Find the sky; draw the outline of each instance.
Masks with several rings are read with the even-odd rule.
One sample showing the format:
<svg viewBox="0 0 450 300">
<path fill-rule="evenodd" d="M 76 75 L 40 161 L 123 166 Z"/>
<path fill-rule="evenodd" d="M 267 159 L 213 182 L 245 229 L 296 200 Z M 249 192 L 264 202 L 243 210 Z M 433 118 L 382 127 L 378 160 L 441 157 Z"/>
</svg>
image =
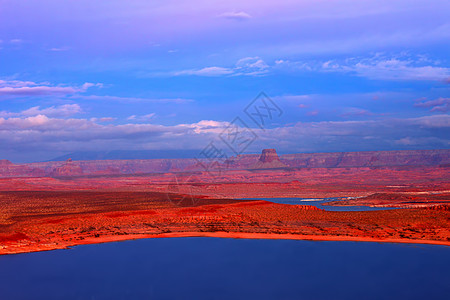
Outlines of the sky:
<svg viewBox="0 0 450 300">
<path fill-rule="evenodd" d="M 281 153 L 433 149 L 450 149 L 450 2 L 442 0 L 395 1 L 331 0 L 224 1 L 204 0 L 179 1 L 55 0 L 0 0 L 0 158 L 18 162 L 42 161 L 76 151 L 141 150 L 170 149 L 176 150 L 195 149 L 204 150 L 211 144 L 229 155 L 260 152 L 264 148 L 275 148 Z M 238 147 L 227 142 L 232 127 L 252 138 Z M 257 121 L 265 116 L 263 126 Z"/>
</svg>

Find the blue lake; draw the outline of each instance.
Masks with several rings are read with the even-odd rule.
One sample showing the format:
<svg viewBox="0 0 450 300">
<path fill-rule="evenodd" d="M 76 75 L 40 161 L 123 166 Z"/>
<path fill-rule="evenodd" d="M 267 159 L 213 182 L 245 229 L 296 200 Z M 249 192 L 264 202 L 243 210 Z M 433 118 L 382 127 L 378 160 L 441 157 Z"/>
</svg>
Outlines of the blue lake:
<svg viewBox="0 0 450 300">
<path fill-rule="evenodd" d="M 271 202 L 284 204 L 295 205 L 309 205 L 314 206 L 327 211 L 372 211 L 383 210 L 400 209 L 398 208 L 375 207 L 363 206 L 336 206 L 324 205 L 324 203 L 334 201 L 345 200 L 349 198 L 345 197 L 334 197 L 332 198 L 309 199 L 307 198 L 245 198 L 239 200 L 263 200 Z"/>
<path fill-rule="evenodd" d="M 73 249 L 14 255 L 0 256 L 0 299 L 303 299 L 447 299 L 450 294 L 450 248 L 443 246 L 369 243 L 357 242 L 323 242 L 280 240 L 249 240 L 210 238 L 168 238 L 164 239 L 148 239 L 102 244 L 78 246 Z"/>
</svg>

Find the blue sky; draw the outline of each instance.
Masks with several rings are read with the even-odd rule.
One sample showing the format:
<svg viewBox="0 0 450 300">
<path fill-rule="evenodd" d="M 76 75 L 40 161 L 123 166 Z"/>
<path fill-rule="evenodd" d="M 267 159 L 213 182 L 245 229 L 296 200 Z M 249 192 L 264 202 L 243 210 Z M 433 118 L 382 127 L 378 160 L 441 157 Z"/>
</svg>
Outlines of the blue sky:
<svg viewBox="0 0 450 300">
<path fill-rule="evenodd" d="M 263 130 L 247 119 L 247 124 L 259 137 L 245 152 L 258 152 L 263 148 L 276 147 L 281 153 L 449 148 L 450 116 L 450 3 L 446 1 L 316 1 L 247 1 L 120 1 L 49 1 L 0 0 L 0 157 L 19 162 L 46 160 L 69 152 L 98 150 L 201 149 L 218 136 L 236 116 L 246 117 L 242 110 L 263 90 L 284 112 Z"/>
</svg>

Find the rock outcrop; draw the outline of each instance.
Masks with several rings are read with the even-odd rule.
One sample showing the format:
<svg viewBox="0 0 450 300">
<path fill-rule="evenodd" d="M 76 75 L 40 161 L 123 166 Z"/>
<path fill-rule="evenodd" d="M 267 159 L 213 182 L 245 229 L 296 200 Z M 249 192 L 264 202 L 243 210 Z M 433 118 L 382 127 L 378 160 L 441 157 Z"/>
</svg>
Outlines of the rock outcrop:
<svg viewBox="0 0 450 300">
<path fill-rule="evenodd" d="M 70 157 L 63 165 L 54 169 L 51 175 L 56 177 L 77 176 L 83 175 L 83 171 L 79 163 L 74 163 Z"/>
<path fill-rule="evenodd" d="M 250 169 L 267 169 L 280 168 L 284 168 L 288 167 L 287 165 L 280 161 L 280 159 L 277 154 L 275 149 L 263 149 L 262 153 L 257 163 L 250 167 Z"/>
<path fill-rule="evenodd" d="M 0 167 L 14 166 L 12 165 L 14 164 L 10 161 L 5 159 L 1 159 L 3 160 L 0 160 Z"/>
</svg>

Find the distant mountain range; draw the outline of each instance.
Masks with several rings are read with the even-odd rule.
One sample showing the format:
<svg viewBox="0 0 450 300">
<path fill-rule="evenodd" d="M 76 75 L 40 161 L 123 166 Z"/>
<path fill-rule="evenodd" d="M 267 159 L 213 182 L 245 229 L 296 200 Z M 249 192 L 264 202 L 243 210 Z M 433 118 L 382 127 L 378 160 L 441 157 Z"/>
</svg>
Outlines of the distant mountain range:
<svg viewBox="0 0 450 300">
<path fill-rule="evenodd" d="M 184 151 L 167 150 L 169 151 L 121 151 L 99 152 L 80 152 L 58 158 L 53 161 L 23 164 L 14 164 L 7 160 L 0 160 L 0 178 L 11 177 L 40 177 L 44 176 L 57 177 L 97 176 L 112 175 L 116 176 L 138 174 L 177 172 L 206 172 L 205 164 L 209 161 L 199 161 L 194 158 L 200 153 L 194 150 Z M 232 157 L 222 163 L 223 169 L 232 170 L 285 169 L 320 168 L 388 168 L 430 166 L 445 168 L 450 168 L 450 150 L 415 150 L 393 151 L 344 152 L 326 153 L 305 153 L 278 155 L 275 149 L 264 149 L 261 154 L 248 154 Z M 128 156 L 128 159 L 121 159 Z"/>
<path fill-rule="evenodd" d="M 85 151 L 75 152 L 65 155 L 57 157 L 47 161 L 64 161 L 68 159 L 77 160 L 118 160 L 141 159 L 175 159 L 194 158 L 200 154 L 201 150 L 114 150 L 112 151 Z"/>
</svg>

